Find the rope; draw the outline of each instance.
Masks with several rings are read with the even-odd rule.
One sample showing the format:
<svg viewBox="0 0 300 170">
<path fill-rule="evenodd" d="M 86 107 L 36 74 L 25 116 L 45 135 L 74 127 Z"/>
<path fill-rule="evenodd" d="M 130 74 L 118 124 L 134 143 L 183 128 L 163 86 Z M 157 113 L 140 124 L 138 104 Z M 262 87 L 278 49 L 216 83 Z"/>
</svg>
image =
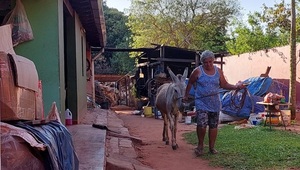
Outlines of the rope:
<svg viewBox="0 0 300 170">
<path fill-rule="evenodd" d="M 241 110 L 244 105 L 246 97 L 247 94 L 250 97 L 252 106 L 252 112 L 254 112 L 254 103 L 252 99 L 251 95 L 247 88 L 243 88 L 245 89 L 241 89 L 243 90 L 241 99 L 239 104 L 236 104 L 235 99 L 239 96 L 237 95 L 240 90 L 235 90 L 232 95 L 230 99 L 231 101 L 231 103 L 236 109 Z"/>
</svg>

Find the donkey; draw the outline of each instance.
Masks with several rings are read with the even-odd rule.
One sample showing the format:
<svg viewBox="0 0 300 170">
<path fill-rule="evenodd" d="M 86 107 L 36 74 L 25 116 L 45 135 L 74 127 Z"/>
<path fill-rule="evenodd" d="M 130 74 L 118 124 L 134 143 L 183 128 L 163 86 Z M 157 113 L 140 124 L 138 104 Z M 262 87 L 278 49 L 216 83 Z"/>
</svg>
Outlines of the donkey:
<svg viewBox="0 0 300 170">
<path fill-rule="evenodd" d="M 183 75 L 179 74 L 176 77 L 175 75 L 169 67 L 167 67 L 169 73 L 172 80 L 172 82 L 170 83 L 166 83 L 162 85 L 158 88 L 156 98 L 155 105 L 157 109 L 161 112 L 163 119 L 164 122 L 163 127 L 163 141 L 165 141 L 166 145 L 169 145 L 168 124 L 168 123 L 171 125 L 169 125 L 171 133 L 172 141 L 172 149 L 175 150 L 179 147 L 178 146 L 176 142 L 176 136 L 178 117 L 180 113 L 183 109 L 184 108 L 183 103 L 183 99 L 186 87 L 185 80 L 187 77 L 188 72 L 188 68 L 186 67 L 184 71 Z"/>
</svg>

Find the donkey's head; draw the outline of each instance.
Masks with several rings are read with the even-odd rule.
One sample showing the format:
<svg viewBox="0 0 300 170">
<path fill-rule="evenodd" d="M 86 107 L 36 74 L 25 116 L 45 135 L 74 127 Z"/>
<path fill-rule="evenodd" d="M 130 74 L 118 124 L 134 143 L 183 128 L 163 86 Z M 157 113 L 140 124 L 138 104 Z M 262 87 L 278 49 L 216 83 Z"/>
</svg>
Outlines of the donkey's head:
<svg viewBox="0 0 300 170">
<path fill-rule="evenodd" d="M 172 80 L 172 83 L 170 87 L 171 89 L 168 90 L 168 95 L 173 96 L 170 100 L 174 101 L 171 103 L 176 104 L 176 105 L 179 110 L 182 111 L 184 107 L 183 104 L 183 99 L 186 87 L 186 85 L 185 81 L 187 77 L 188 72 L 188 68 L 186 67 L 183 74 L 181 75 L 182 74 L 175 75 L 169 67 L 168 69 L 169 73 Z"/>
</svg>

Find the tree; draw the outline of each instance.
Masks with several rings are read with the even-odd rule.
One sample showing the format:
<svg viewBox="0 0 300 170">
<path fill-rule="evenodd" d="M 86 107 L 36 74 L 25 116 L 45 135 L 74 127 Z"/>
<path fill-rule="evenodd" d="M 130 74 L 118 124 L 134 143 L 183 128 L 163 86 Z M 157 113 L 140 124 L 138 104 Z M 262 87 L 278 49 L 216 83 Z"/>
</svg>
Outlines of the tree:
<svg viewBox="0 0 300 170">
<path fill-rule="evenodd" d="M 103 8 L 104 14 L 106 27 L 107 39 L 106 47 L 110 47 L 115 48 L 119 45 L 122 44 L 122 46 L 126 46 L 128 47 L 130 40 L 131 33 L 129 29 L 126 25 L 127 19 L 128 21 L 128 16 L 127 16 L 122 12 L 121 12 L 114 8 L 109 8 L 104 1 Z"/>
<path fill-rule="evenodd" d="M 128 23 L 128 25 L 133 34 L 132 37 L 133 38 L 132 47 L 149 47 L 152 43 L 159 44 L 165 44 L 182 48 L 197 49 L 210 49 L 213 47 L 219 47 L 212 51 L 223 51 L 225 48 L 225 42 L 226 28 L 232 18 L 239 14 L 240 5 L 238 1 L 232 0 L 184 0 L 186 1 L 178 0 L 149 0 L 145 1 L 137 0 L 132 0 L 131 8 L 129 9 L 130 13 Z"/>
<path fill-rule="evenodd" d="M 248 17 L 248 26 L 245 24 L 239 22 L 234 30 L 230 34 L 228 39 L 229 39 L 226 43 L 227 51 L 231 53 L 232 54 L 240 54 L 248 52 L 252 52 L 275 47 L 285 45 L 287 45 L 289 42 L 287 31 L 286 33 L 280 33 L 275 30 L 270 29 L 266 29 L 260 19 L 260 15 L 257 11 L 253 14 L 249 14 Z"/>
<path fill-rule="evenodd" d="M 129 44 L 131 40 L 131 32 L 126 25 L 128 18 L 123 12 L 121 12 L 114 8 L 109 8 L 106 4 L 104 1 L 103 8 L 106 25 L 107 40 L 106 47 L 113 48 L 129 48 Z M 135 65 L 135 59 L 130 57 L 128 52 L 109 52 L 105 51 L 103 56 L 98 59 L 95 63 L 95 72 L 99 74 L 125 74 L 129 72 L 134 69 Z"/>
<path fill-rule="evenodd" d="M 291 8 L 289 4 L 286 4 L 284 0 L 276 4 L 272 7 L 268 7 L 263 3 L 263 12 L 256 12 L 248 14 L 248 24 L 240 24 L 231 34 L 229 38 L 230 40 L 226 42 L 227 47 L 229 52 L 233 54 L 238 54 L 247 52 L 251 52 L 275 47 L 280 46 L 287 45 L 290 43 L 291 15 Z M 297 13 L 296 28 L 296 41 L 300 41 L 299 37 L 300 31 L 300 15 Z M 295 7 L 299 9 L 299 6 L 295 6 Z M 246 45 L 243 44 L 246 43 Z"/>
</svg>

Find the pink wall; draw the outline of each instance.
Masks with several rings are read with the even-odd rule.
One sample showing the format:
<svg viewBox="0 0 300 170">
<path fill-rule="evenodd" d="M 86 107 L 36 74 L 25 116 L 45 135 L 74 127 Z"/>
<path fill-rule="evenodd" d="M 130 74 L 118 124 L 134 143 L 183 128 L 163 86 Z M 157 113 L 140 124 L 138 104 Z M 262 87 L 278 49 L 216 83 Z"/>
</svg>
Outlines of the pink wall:
<svg viewBox="0 0 300 170">
<path fill-rule="evenodd" d="M 234 84 L 240 80 L 242 81 L 251 77 L 259 76 L 263 73 L 265 73 L 268 66 L 272 66 L 269 75 L 273 79 L 290 79 L 290 46 L 282 46 L 284 47 L 279 47 L 271 49 L 267 51 L 264 50 L 251 53 L 244 53 L 244 54 L 225 57 L 224 58 L 225 65 L 223 65 L 223 69 L 225 77 L 226 77 L 227 81 Z M 300 110 L 300 61 L 297 65 L 296 75 L 297 87 L 297 96 L 296 94 L 297 102 L 297 106 Z M 297 59 L 297 63 L 300 59 L 299 54 L 300 44 L 297 44 L 297 54 L 296 52 Z M 279 80 L 279 81 L 287 85 L 287 81 Z"/>
</svg>

